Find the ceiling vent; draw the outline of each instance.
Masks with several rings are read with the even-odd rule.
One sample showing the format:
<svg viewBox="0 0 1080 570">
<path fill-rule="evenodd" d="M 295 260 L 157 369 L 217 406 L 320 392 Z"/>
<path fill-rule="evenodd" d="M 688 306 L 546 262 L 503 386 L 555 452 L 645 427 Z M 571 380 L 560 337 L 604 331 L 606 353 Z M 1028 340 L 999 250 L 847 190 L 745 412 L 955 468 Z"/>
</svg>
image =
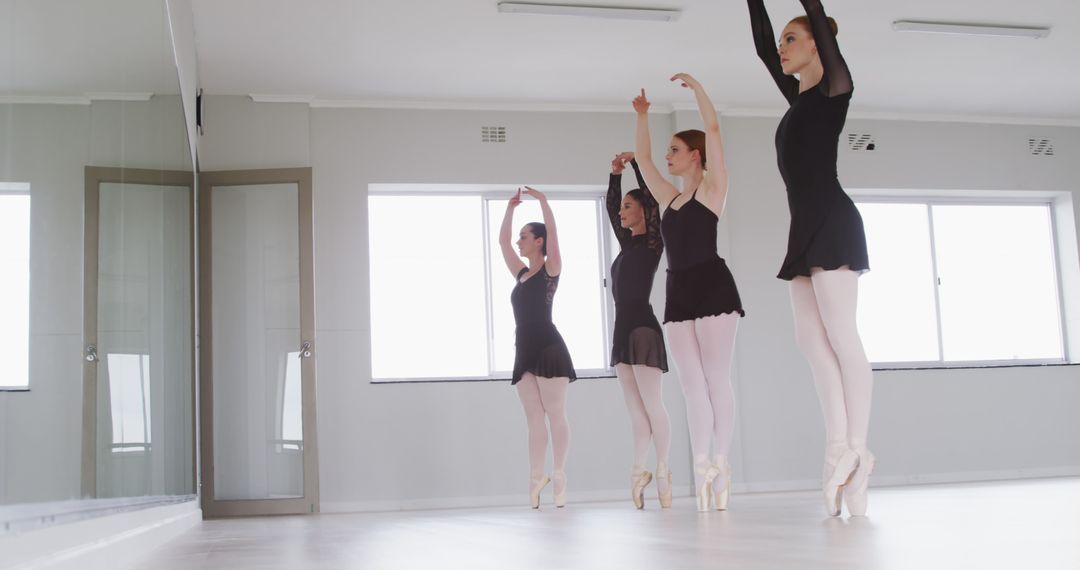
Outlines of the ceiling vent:
<svg viewBox="0 0 1080 570">
<path fill-rule="evenodd" d="M 484 143 L 503 143 L 507 142 L 507 132 L 506 127 L 500 126 L 481 126 L 481 141 Z"/>
<path fill-rule="evenodd" d="M 874 151 L 876 148 L 876 142 L 872 135 L 866 134 L 853 133 L 848 135 L 849 148 L 853 151 Z"/>
<path fill-rule="evenodd" d="M 1051 139 L 1041 138 L 1029 138 L 1028 140 L 1030 153 L 1034 156 L 1054 156 L 1054 147 Z"/>
</svg>

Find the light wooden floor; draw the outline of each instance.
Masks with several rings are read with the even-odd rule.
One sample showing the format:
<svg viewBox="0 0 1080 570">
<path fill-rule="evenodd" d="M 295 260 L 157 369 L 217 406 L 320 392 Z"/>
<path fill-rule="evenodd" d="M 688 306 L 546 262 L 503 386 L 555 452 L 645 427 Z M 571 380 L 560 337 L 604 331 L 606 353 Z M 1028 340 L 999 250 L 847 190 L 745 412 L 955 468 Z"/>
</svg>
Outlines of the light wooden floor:
<svg viewBox="0 0 1080 570">
<path fill-rule="evenodd" d="M 245 568 L 514 569 L 551 568 L 668 570 L 673 568 L 786 569 L 1040 569 L 1080 569 L 1080 479 L 1051 479 L 1019 482 L 873 489 L 869 518 L 826 518 L 817 493 L 785 493 L 733 495 L 729 512 L 696 513 L 691 499 L 678 499 L 672 509 L 659 510 L 654 494 L 645 511 L 635 511 L 630 503 L 571 504 L 559 511 L 547 504 L 537 512 L 526 507 L 258 518 L 206 521 L 138 562 L 135 567 L 157 570 L 199 568 Z"/>
</svg>

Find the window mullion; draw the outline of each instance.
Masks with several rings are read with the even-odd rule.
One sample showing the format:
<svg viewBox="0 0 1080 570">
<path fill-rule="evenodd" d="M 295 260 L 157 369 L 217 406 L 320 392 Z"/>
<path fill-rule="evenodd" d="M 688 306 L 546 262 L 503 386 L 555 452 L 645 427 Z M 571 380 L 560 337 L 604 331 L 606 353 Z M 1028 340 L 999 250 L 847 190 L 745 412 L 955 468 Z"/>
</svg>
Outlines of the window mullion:
<svg viewBox="0 0 1080 570">
<path fill-rule="evenodd" d="M 1074 362 L 1077 355 L 1070 354 L 1069 327 L 1065 326 L 1066 312 L 1065 298 L 1063 294 L 1064 284 L 1059 255 L 1059 249 L 1057 223 L 1053 203 L 1046 203 L 1048 222 L 1051 236 L 1050 240 L 1055 290 L 1058 308 L 1058 326 L 1060 341 L 1060 348 L 1062 357 L 1065 362 Z"/>
<path fill-rule="evenodd" d="M 930 236 L 930 248 L 934 285 L 933 289 L 935 302 L 935 310 L 937 329 L 937 336 L 939 352 L 939 362 L 945 362 L 943 331 L 941 304 L 941 279 L 938 264 L 936 238 L 933 213 L 933 206 L 930 202 L 926 203 L 928 219 L 928 225 Z"/>
<path fill-rule="evenodd" d="M 492 251 L 490 235 L 491 235 L 489 205 L 489 198 L 481 198 L 480 204 L 483 221 L 481 231 L 483 232 L 484 260 L 485 274 L 484 278 L 487 336 L 486 348 L 488 365 L 487 377 L 494 377 L 495 365 L 494 334 L 492 288 L 491 278 L 492 274 Z"/>
<path fill-rule="evenodd" d="M 608 353 L 606 348 L 611 346 L 614 327 L 614 300 L 610 292 L 613 286 L 610 282 L 608 273 L 613 261 L 611 257 L 612 246 L 611 242 L 612 232 L 607 231 L 608 222 L 607 218 L 606 197 L 598 197 L 596 201 L 597 205 L 597 242 L 601 249 L 599 257 L 600 261 L 600 289 L 603 301 L 601 305 L 604 309 L 604 327 L 602 331 L 603 339 L 602 346 L 605 347 L 604 354 L 605 370 L 611 371 L 610 361 L 606 358 Z"/>
</svg>

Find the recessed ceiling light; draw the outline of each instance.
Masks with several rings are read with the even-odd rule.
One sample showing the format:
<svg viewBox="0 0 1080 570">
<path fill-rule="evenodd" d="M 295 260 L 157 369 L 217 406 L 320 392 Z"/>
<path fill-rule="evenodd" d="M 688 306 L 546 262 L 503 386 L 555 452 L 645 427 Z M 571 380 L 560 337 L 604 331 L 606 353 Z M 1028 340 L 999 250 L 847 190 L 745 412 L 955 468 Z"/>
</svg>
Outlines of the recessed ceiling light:
<svg viewBox="0 0 1080 570">
<path fill-rule="evenodd" d="M 673 9 L 608 6 L 577 5 L 569 4 L 551 4 L 508 2 L 499 2 L 497 6 L 498 11 L 504 13 L 551 15 L 577 16 L 601 18 L 671 22 L 679 18 L 681 10 Z"/>
<path fill-rule="evenodd" d="M 936 22 L 925 22 L 901 20 L 893 22 L 893 30 L 907 32 L 915 32 L 976 35 L 1008 37 L 1020 37 L 1036 39 L 1048 37 L 1051 28 L 1042 27 L 996 26 L 960 23 Z"/>
</svg>

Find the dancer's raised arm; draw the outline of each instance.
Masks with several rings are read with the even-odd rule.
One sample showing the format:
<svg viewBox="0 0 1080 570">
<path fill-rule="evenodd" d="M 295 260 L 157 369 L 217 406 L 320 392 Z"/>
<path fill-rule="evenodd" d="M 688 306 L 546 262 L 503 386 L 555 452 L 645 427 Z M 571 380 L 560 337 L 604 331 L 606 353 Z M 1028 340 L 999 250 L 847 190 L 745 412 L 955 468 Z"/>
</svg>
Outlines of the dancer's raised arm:
<svg viewBox="0 0 1080 570">
<path fill-rule="evenodd" d="M 819 87 L 826 96 L 833 97 L 850 93 L 854 90 L 850 71 L 840 51 L 835 34 L 820 0 L 800 0 L 807 14 L 814 39 L 824 72 L 822 80 Z"/>
<path fill-rule="evenodd" d="M 499 242 L 502 254 L 507 267 L 512 275 L 517 278 L 522 269 L 526 268 L 525 264 L 514 250 L 512 242 L 512 226 L 514 209 L 521 203 L 521 193 L 519 189 L 509 200 L 500 229 L 499 236 Z"/>
<path fill-rule="evenodd" d="M 553 277 L 558 276 L 561 272 L 561 256 L 560 252 L 556 225 L 554 216 L 547 199 L 545 195 L 539 191 L 525 185 L 524 193 L 538 200 L 540 205 L 547 235 L 545 239 L 546 257 L 546 265 L 548 274 Z"/>
<path fill-rule="evenodd" d="M 621 212 L 624 201 L 621 185 L 621 176 L 628 162 L 632 167 L 639 187 L 639 192 L 632 192 L 627 195 L 632 196 L 642 207 L 645 224 L 645 232 L 648 237 L 647 247 L 655 251 L 658 256 L 662 254 L 663 244 L 660 228 L 659 206 L 647 186 L 633 152 L 624 152 L 617 155 L 612 161 L 612 170 L 609 180 L 609 185 L 606 201 L 609 220 L 621 248 L 625 248 L 633 236 L 633 231 L 628 227 L 622 225 Z"/>
<path fill-rule="evenodd" d="M 799 92 L 799 81 L 795 78 L 784 73 L 779 55 L 777 51 L 777 45 L 771 23 L 764 4 L 764 0 L 748 0 L 752 31 L 758 56 L 763 62 L 781 92 L 790 104 L 793 103 Z"/>
<path fill-rule="evenodd" d="M 637 114 L 637 121 L 635 143 L 635 155 L 644 181 L 659 203 L 667 205 L 678 193 L 678 189 L 664 178 L 657 168 L 652 158 L 651 141 L 648 122 L 648 110 L 651 105 L 642 89 L 640 95 L 633 100 L 633 106 Z"/>
<path fill-rule="evenodd" d="M 633 157 L 633 153 L 625 152 L 615 156 L 611 163 L 612 168 L 609 178 L 609 186 L 606 196 L 606 207 L 610 223 L 621 248 L 626 246 L 631 237 L 631 230 L 621 226 L 620 213 L 623 199 L 621 181 L 621 176 L 627 162 Z"/>
<path fill-rule="evenodd" d="M 693 90 L 705 128 L 706 142 L 706 162 L 708 168 L 702 184 L 703 194 L 702 200 L 718 217 L 722 216 L 728 190 L 728 178 L 719 121 L 715 108 L 701 84 L 691 75 L 684 73 L 679 73 L 672 77 L 671 81 L 680 81 L 682 86 Z"/>
<path fill-rule="evenodd" d="M 630 163 L 633 169 L 643 196 L 642 205 L 644 210 L 646 225 L 646 233 L 648 236 L 647 246 L 659 255 L 663 253 L 663 244 L 660 226 L 659 205 L 656 200 L 643 177 L 638 163 L 635 157 L 631 156 Z"/>
</svg>

